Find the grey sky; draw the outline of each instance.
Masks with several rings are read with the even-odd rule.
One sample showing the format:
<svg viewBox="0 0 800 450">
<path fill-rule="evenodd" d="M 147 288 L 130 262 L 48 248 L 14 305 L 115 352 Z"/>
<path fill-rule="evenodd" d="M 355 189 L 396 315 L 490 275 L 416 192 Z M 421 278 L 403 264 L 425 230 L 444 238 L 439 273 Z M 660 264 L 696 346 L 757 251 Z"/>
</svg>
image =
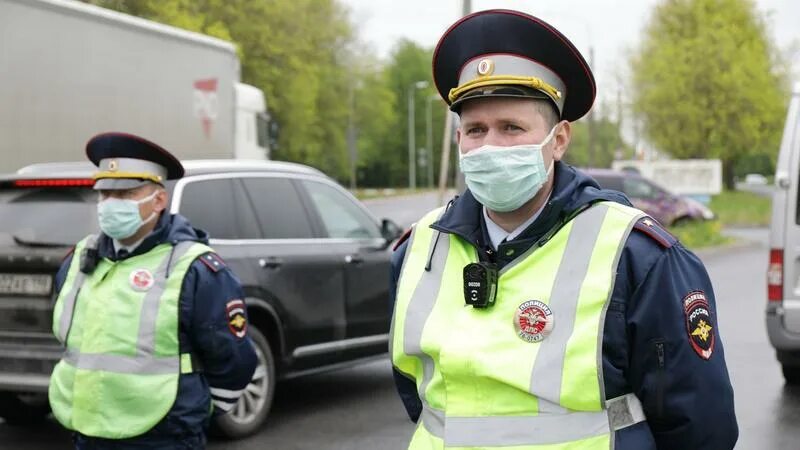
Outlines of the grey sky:
<svg viewBox="0 0 800 450">
<path fill-rule="evenodd" d="M 627 67 L 625 53 L 635 47 L 652 9 L 659 0 L 561 0 L 557 1 L 531 0 L 473 0 L 472 11 L 494 8 L 507 8 L 525 11 L 546 20 L 565 34 L 588 59 L 590 45 L 594 50 L 595 59 L 593 66 L 598 83 L 600 99 L 615 100 L 617 91 L 616 74 Z M 387 57 L 397 40 L 405 37 L 425 46 L 434 46 L 442 33 L 461 15 L 461 0 L 340 0 L 351 8 L 355 20 L 359 25 L 360 36 L 382 57 Z M 767 14 L 771 35 L 780 48 L 787 49 L 793 42 L 800 41 L 800 0 L 756 0 L 757 8 Z M 794 60 L 795 73 L 800 67 L 800 59 L 796 53 Z"/>
</svg>

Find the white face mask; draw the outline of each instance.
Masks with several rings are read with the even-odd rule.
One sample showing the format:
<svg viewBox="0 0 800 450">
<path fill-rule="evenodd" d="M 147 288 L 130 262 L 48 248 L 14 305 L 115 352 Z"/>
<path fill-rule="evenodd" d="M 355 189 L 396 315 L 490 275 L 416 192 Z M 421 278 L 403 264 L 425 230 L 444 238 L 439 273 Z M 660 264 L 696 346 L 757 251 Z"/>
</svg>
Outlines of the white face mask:
<svg viewBox="0 0 800 450">
<path fill-rule="evenodd" d="M 554 165 L 554 159 L 546 169 L 544 164 L 543 147 L 548 144 L 555 134 L 556 124 L 540 144 L 530 144 L 505 147 L 501 146 L 485 145 L 460 156 L 459 163 L 467 185 L 476 199 L 490 210 L 500 212 L 510 212 L 519 208 L 535 196 L 548 180 Z"/>
<path fill-rule="evenodd" d="M 139 211 L 139 205 L 153 200 L 159 191 L 155 191 L 150 195 L 140 200 L 132 200 L 112 198 L 108 198 L 99 202 L 97 210 L 100 229 L 108 236 L 115 239 L 125 239 L 132 236 L 145 224 L 153 220 L 157 215 L 154 211 L 146 220 L 142 220 Z"/>
</svg>

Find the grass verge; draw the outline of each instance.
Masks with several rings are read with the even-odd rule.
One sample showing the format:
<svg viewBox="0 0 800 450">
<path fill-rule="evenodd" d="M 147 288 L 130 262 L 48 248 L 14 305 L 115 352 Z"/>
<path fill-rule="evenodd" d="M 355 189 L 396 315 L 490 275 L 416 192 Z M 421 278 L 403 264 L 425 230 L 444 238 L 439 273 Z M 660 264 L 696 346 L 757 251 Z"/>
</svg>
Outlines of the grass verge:
<svg viewBox="0 0 800 450">
<path fill-rule="evenodd" d="M 716 220 L 707 221 L 687 222 L 677 226 L 670 227 L 670 232 L 675 235 L 686 248 L 693 249 L 723 245 L 733 243 L 733 239 L 722 234 L 721 232 L 723 225 L 720 221 Z"/>
<path fill-rule="evenodd" d="M 771 213 L 771 199 L 748 192 L 740 191 L 725 191 L 712 198 L 709 207 L 717 215 L 717 219 L 712 221 L 693 222 L 671 227 L 670 231 L 688 248 L 693 249 L 729 244 L 736 240 L 723 235 L 721 230 L 725 227 L 761 227 L 769 225 Z"/>
<path fill-rule="evenodd" d="M 726 227 L 761 227 L 769 225 L 771 214 L 771 199 L 768 197 L 760 196 L 749 192 L 737 191 L 726 191 L 713 197 L 710 203 L 710 209 L 715 212 L 720 222 Z"/>
</svg>

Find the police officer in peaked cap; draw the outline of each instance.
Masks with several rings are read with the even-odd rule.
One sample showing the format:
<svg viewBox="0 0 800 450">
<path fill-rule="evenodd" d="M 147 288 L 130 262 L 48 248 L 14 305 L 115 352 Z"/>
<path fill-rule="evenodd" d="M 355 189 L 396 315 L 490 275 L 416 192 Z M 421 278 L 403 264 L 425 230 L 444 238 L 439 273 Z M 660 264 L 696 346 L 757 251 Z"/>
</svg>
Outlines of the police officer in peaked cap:
<svg viewBox="0 0 800 450">
<path fill-rule="evenodd" d="M 540 448 L 641 450 L 654 449 L 732 449 L 738 436 L 731 383 L 729 379 L 711 282 L 701 261 L 653 219 L 633 207 L 622 193 L 601 189 L 595 180 L 562 161 L 571 141 L 571 123 L 589 112 L 595 97 L 595 81 L 586 60 L 565 36 L 541 19 L 518 11 L 490 10 L 468 15 L 451 26 L 439 40 L 433 58 L 433 75 L 439 93 L 461 117 L 457 133 L 460 167 L 469 189 L 446 205 L 421 217 L 394 251 L 392 274 L 394 311 L 390 344 L 396 385 L 410 418 L 418 424 L 408 448 L 414 450 L 457 448 L 506 449 L 536 449 Z"/>
<path fill-rule="evenodd" d="M 123 133 L 104 133 L 91 138 L 86 147 L 87 156 L 97 167 L 94 188 L 100 193 L 97 214 L 101 233 L 83 238 L 63 263 L 57 275 L 53 327 L 55 335 L 65 347 L 65 352 L 52 373 L 48 395 L 55 418 L 73 432 L 76 449 L 129 449 L 138 448 L 179 449 L 205 447 L 204 431 L 211 415 L 229 412 L 252 377 L 257 363 L 254 347 L 246 333 L 247 316 L 241 284 L 225 263 L 208 245 L 207 233 L 193 228 L 185 217 L 168 212 L 169 198 L 163 182 L 183 177 L 184 169 L 178 160 L 160 146 L 140 137 Z"/>
</svg>

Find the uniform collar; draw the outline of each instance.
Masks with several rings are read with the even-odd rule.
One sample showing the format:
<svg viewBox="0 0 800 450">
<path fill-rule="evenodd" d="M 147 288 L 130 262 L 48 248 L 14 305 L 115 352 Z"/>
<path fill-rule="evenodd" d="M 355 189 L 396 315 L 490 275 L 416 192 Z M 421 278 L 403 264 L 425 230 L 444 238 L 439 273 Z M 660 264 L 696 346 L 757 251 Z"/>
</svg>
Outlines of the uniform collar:
<svg viewBox="0 0 800 450">
<path fill-rule="evenodd" d="M 475 246 L 481 248 L 492 246 L 486 223 L 483 219 L 482 206 L 474 197 L 468 189 L 463 195 L 452 200 L 447 209 L 440 219 L 430 226 L 442 232 L 458 235 Z M 539 237 L 543 235 L 558 223 L 559 218 L 568 214 L 565 210 L 573 196 L 571 190 L 575 176 L 575 170 L 569 166 L 557 161 L 554 167 L 554 186 L 549 199 L 533 220 L 519 233 L 519 237 L 529 237 L 533 234 Z"/>
<path fill-rule="evenodd" d="M 112 239 L 113 249 L 117 252 L 124 250 L 129 254 L 133 253 L 133 251 L 150 235 L 147 235 L 134 243 L 130 245 L 123 245 L 120 241 L 116 239 Z"/>
<path fill-rule="evenodd" d="M 514 239 L 529 227 L 540 215 L 544 209 L 547 203 L 550 200 L 551 192 L 545 202 L 535 213 L 516 228 L 510 232 L 506 231 L 492 220 L 488 214 L 488 209 L 484 206 L 482 209 L 482 214 L 488 236 L 492 247 L 496 250 L 502 241 L 510 241 Z"/>
</svg>

